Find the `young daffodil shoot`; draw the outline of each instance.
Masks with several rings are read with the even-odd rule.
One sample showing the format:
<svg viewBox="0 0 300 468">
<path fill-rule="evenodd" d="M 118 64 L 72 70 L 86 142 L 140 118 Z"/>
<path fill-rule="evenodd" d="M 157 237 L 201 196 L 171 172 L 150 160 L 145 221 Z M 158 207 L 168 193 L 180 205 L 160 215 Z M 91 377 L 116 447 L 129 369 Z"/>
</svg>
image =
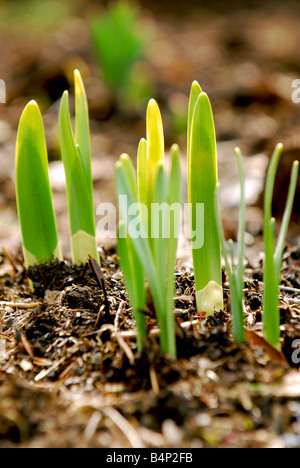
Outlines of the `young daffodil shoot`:
<svg viewBox="0 0 300 468">
<path fill-rule="evenodd" d="M 59 245 L 48 170 L 48 158 L 42 117 L 38 106 L 35 101 L 31 101 L 24 110 L 19 123 L 16 148 L 15 178 L 16 184 L 16 197 L 18 213 L 23 242 L 24 263 L 27 268 L 37 263 L 44 263 L 56 259 L 61 259 L 62 257 Z"/>
<path fill-rule="evenodd" d="M 146 307 L 147 288 L 148 284 L 160 329 L 160 342 L 161 348 L 164 353 L 176 356 L 175 318 L 173 313 L 175 288 L 174 273 L 178 240 L 181 222 L 181 208 L 183 187 L 180 162 L 180 154 L 178 146 L 174 145 L 171 150 L 171 166 L 169 176 L 166 172 L 164 160 L 164 143 L 162 122 L 159 109 L 155 101 L 151 100 L 148 107 L 147 118 L 147 140 L 141 140 L 138 150 L 137 176 L 130 157 L 123 154 L 116 165 L 116 187 L 122 221 L 119 227 L 119 248 L 120 260 L 131 303 L 136 320 L 138 332 L 138 347 L 142 348 L 142 340 L 145 335 L 145 320 L 142 309 Z"/>
<path fill-rule="evenodd" d="M 218 181 L 216 140 L 213 116 L 209 98 L 201 89 L 198 83 L 194 82 L 191 88 L 188 118 L 188 193 L 190 208 L 190 218 L 192 247 L 196 292 L 197 310 L 212 315 L 215 311 L 223 308 L 223 299 L 220 240 L 215 211 L 215 188 Z M 195 244 L 195 237 L 197 233 L 201 211 L 201 206 L 205 213 L 202 218 L 204 234 L 203 244 L 199 246 Z"/>
<path fill-rule="evenodd" d="M 59 113 L 59 129 L 61 153 L 65 171 L 68 206 L 71 232 L 71 241 L 72 261 L 76 264 L 82 264 L 87 262 L 90 256 L 99 262 L 99 255 L 97 251 L 97 245 L 95 231 L 95 219 L 93 201 L 93 190 L 91 168 L 91 161 L 90 138 L 88 108 L 86 95 L 84 86 L 79 72 L 76 69 L 74 73 L 75 83 L 75 137 L 73 133 L 69 108 L 69 98 L 67 90 L 63 95 L 61 102 Z"/>
</svg>

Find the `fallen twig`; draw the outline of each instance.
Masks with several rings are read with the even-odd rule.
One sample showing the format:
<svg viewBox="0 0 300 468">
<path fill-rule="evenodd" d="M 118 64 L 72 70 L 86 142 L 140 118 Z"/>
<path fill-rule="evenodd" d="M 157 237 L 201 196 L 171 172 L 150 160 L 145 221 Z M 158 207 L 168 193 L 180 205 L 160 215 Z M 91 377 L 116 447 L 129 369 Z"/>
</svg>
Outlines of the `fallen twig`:
<svg viewBox="0 0 300 468">
<path fill-rule="evenodd" d="M 135 364 L 134 363 L 134 356 L 132 351 L 128 345 L 124 340 L 124 332 L 121 332 L 118 328 L 118 322 L 125 303 L 123 300 L 120 304 L 119 308 L 115 317 L 114 325 L 108 324 L 102 326 L 100 330 L 91 333 L 84 336 L 89 336 L 95 334 L 102 334 L 103 332 L 108 330 L 112 332 L 111 336 L 117 340 L 119 345 L 124 351 L 131 365 Z M 135 336 L 137 335 L 135 331 Z"/>
<path fill-rule="evenodd" d="M 23 309 L 34 309 L 42 305 L 43 304 L 39 302 L 35 302 L 29 303 L 21 302 L 15 303 L 17 302 L 0 301 L 0 307 L 7 307 Z"/>
<path fill-rule="evenodd" d="M 137 333 L 136 330 L 127 330 L 123 331 L 118 331 L 118 336 L 124 339 L 133 339 L 137 337 Z M 86 334 L 85 333 L 84 337 L 100 334 L 107 330 L 114 330 L 114 327 L 111 325 L 104 325 L 101 327 L 102 328 Z M 179 325 L 182 329 L 187 330 L 197 325 L 201 324 L 201 320 L 192 320 L 194 321 L 190 321 L 184 322 Z M 159 336 L 161 332 L 159 328 L 154 328 L 150 330 L 149 335 L 151 337 L 155 337 Z M 116 334 L 115 331 L 111 334 L 112 338 L 116 338 Z"/>
<path fill-rule="evenodd" d="M 114 408 L 109 407 L 102 410 L 106 417 L 110 418 L 114 423 L 122 432 L 128 440 L 130 444 L 133 448 L 145 448 L 144 444 L 136 429 Z"/>
</svg>

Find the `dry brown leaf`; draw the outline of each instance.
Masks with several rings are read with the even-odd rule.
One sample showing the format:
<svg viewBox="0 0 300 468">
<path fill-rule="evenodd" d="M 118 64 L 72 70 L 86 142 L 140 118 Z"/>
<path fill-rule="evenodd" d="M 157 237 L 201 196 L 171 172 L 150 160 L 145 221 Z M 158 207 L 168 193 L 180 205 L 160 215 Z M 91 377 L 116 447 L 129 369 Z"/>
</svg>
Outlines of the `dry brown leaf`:
<svg viewBox="0 0 300 468">
<path fill-rule="evenodd" d="M 283 354 L 266 342 L 266 340 L 262 337 L 253 332 L 254 331 L 245 330 L 246 341 L 251 345 L 263 349 L 269 356 L 273 361 L 283 364 L 287 364 L 287 362 Z"/>
</svg>

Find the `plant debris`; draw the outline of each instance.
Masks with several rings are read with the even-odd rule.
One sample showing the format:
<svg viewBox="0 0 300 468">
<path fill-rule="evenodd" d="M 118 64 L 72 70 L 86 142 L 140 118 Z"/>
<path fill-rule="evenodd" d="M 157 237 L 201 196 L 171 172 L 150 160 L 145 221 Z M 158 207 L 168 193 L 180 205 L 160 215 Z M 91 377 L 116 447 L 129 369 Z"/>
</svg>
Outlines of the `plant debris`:
<svg viewBox="0 0 300 468">
<path fill-rule="evenodd" d="M 281 296 L 281 335 L 283 355 L 267 345 L 262 337 L 261 307 L 262 285 L 257 279 L 248 278 L 245 284 L 245 297 L 247 344 L 239 346 L 233 342 L 231 329 L 230 300 L 224 275 L 225 309 L 208 318 L 197 315 L 193 271 L 179 268 L 176 273 L 176 310 L 178 361 L 161 354 L 158 347 L 159 332 L 155 318 L 147 316 L 148 337 L 142 353 L 137 353 L 134 323 L 116 254 L 113 250 L 103 251 L 101 258 L 101 274 L 96 266 L 80 267 L 64 262 L 32 267 L 25 272 L 14 258 L 17 271 L 7 268 L 7 257 L 3 258 L 0 271 L 1 302 L 0 309 L 0 447 L 111 447 L 116 443 L 121 447 L 139 446 L 154 447 L 245 447 L 287 446 L 299 436 L 298 421 L 300 408 L 299 374 L 293 361 L 293 342 L 300 338 L 300 311 L 299 306 L 300 268 L 297 259 L 298 249 L 285 252 Z M 29 279 L 36 285 L 34 296 L 30 290 Z M 252 277 L 260 276 L 260 271 L 252 270 Z M 292 271 L 294 280 L 292 287 L 289 279 Z M 132 434 L 128 437 L 129 426 Z"/>
</svg>

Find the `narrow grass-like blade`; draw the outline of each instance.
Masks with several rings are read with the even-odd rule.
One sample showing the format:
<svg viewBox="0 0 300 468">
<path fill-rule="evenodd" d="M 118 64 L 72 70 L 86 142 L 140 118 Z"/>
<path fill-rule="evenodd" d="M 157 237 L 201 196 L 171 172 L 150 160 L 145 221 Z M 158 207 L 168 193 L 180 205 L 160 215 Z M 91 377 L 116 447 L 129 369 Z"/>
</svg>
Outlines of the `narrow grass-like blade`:
<svg viewBox="0 0 300 468">
<path fill-rule="evenodd" d="M 89 256 L 99 261 L 99 256 L 97 251 L 97 247 L 95 235 L 95 222 L 93 204 L 90 187 L 87 181 L 85 171 L 82 163 L 82 159 L 76 146 L 72 129 L 69 109 L 68 96 L 67 90 L 63 95 L 61 102 L 59 113 L 59 128 L 61 152 L 64 165 L 66 180 L 68 206 L 71 232 L 72 258 L 74 263 L 85 263 Z"/>
<path fill-rule="evenodd" d="M 137 188 L 133 189 L 130 183 L 130 179 L 122 161 L 118 161 L 115 168 L 116 172 L 116 188 L 119 204 L 120 214 L 125 223 L 128 231 L 129 230 L 131 222 L 135 221 L 136 214 L 131 214 L 128 208 L 134 205 L 138 205 L 138 200 L 136 194 Z M 150 282 L 154 284 L 156 288 L 155 293 L 157 295 L 158 290 L 157 286 L 155 265 L 151 250 L 148 243 L 147 233 L 143 233 L 143 226 L 141 226 L 141 234 L 132 238 L 134 246 L 142 262 Z"/>
<path fill-rule="evenodd" d="M 276 175 L 279 162 L 282 154 L 283 148 L 283 144 L 278 144 L 275 149 L 272 156 L 267 173 L 265 186 L 264 207 L 264 227 L 267 232 L 269 232 L 269 224 L 272 217 L 272 205 L 274 189 Z"/>
<path fill-rule="evenodd" d="M 246 215 L 246 206 L 245 183 L 244 171 L 243 169 L 241 152 L 239 148 L 236 148 L 235 153 L 237 161 L 239 177 L 241 191 L 240 208 L 239 220 L 238 239 L 238 254 L 237 277 L 237 283 L 238 291 L 240 295 L 239 299 L 242 301 L 243 300 L 244 278 L 244 261 L 245 239 Z"/>
<path fill-rule="evenodd" d="M 125 223 L 122 220 L 119 225 L 118 236 L 118 250 L 122 269 L 129 297 L 129 299 L 133 309 L 133 313 L 136 323 L 138 334 L 138 350 L 142 351 L 142 341 L 146 336 L 146 325 L 145 316 L 142 312 L 146 306 L 146 299 L 143 269 L 141 263 L 132 244 L 132 242 L 128 235 Z"/>
<path fill-rule="evenodd" d="M 138 186 L 139 202 L 145 205 L 147 204 L 147 142 L 145 139 L 141 139 L 138 147 L 137 162 Z"/>
<path fill-rule="evenodd" d="M 144 272 L 148 279 L 151 292 L 156 312 L 157 311 L 162 311 L 164 307 L 164 301 L 161 295 L 161 289 L 157 276 L 155 263 L 149 243 L 147 233 L 143 232 L 143 227 L 141 224 L 141 233 L 138 235 L 132 235 L 131 237 L 133 245 L 142 264 Z M 119 207 L 121 216 L 126 225 L 127 231 L 131 232 L 130 226 L 132 222 L 136 223 L 136 215 L 131 212 L 129 208 L 134 205 L 138 205 L 138 199 L 136 195 L 137 188 L 133 189 L 130 183 L 130 179 L 122 161 L 119 160 L 116 164 L 115 168 L 116 174 L 116 190 L 119 202 Z"/>
<path fill-rule="evenodd" d="M 182 219 L 182 207 L 183 185 L 180 160 L 180 151 L 178 145 L 173 145 L 171 149 L 171 166 L 169 178 L 167 199 L 170 210 L 169 229 L 170 235 L 167 241 L 166 275 L 167 280 L 166 293 L 167 327 L 169 331 L 168 342 L 168 346 L 172 355 L 176 356 L 176 347 L 174 323 L 175 322 L 173 313 L 174 307 L 175 283 L 174 272 L 174 268 L 176 264 L 176 257 Z"/>
<path fill-rule="evenodd" d="M 264 288 L 263 303 L 264 307 L 263 314 L 263 328 L 265 340 L 275 348 L 279 349 L 280 345 L 280 324 L 279 301 L 278 293 L 279 295 L 278 283 L 276 275 L 276 271 L 274 255 L 275 233 L 275 219 L 271 218 L 267 227 L 265 225 L 265 253 L 264 276 Z"/>
<path fill-rule="evenodd" d="M 278 349 L 280 343 L 280 333 L 279 329 L 280 321 L 279 314 L 278 285 L 278 279 L 276 273 L 275 258 L 275 220 L 272 216 L 272 205 L 275 180 L 278 166 L 283 149 L 283 144 L 278 144 L 275 149 L 272 156 L 267 173 L 265 186 L 264 205 L 264 248 L 265 252 L 264 273 L 263 314 L 263 324 L 264 336 L 267 342 Z"/>
<path fill-rule="evenodd" d="M 165 227 L 167 223 L 165 213 L 167 192 L 167 186 L 163 163 L 158 164 L 157 180 L 155 187 L 153 203 L 151 212 L 152 216 L 151 222 L 152 228 L 151 236 L 153 244 L 153 253 L 157 270 L 159 277 L 159 281 L 163 283 L 165 282 L 165 268 L 166 236 Z"/>
<path fill-rule="evenodd" d="M 169 352 L 167 344 L 168 340 L 168 332 L 166 320 L 168 312 L 166 306 L 166 278 L 165 274 L 166 262 L 166 253 L 167 233 L 166 233 L 168 213 L 168 207 L 166 203 L 167 191 L 166 176 L 164 170 L 164 166 L 162 161 L 159 161 L 157 169 L 157 179 L 155 184 L 151 210 L 151 245 L 155 264 L 158 283 L 160 287 L 160 293 L 162 305 L 162 309 L 156 310 L 157 317 L 160 325 L 161 331 L 160 341 L 163 352 Z"/>
<path fill-rule="evenodd" d="M 294 161 L 291 176 L 287 201 L 285 210 L 280 231 L 276 249 L 275 250 L 275 259 L 276 275 L 278 279 L 278 283 L 280 280 L 281 268 L 282 262 L 282 258 L 284 247 L 284 245 L 287 234 L 293 206 L 297 186 L 299 171 L 299 161 Z"/>
<path fill-rule="evenodd" d="M 141 211 L 142 209 L 141 215 L 142 221 L 146 232 L 148 232 L 148 227 L 147 204 L 147 141 L 144 139 L 142 139 L 139 144 L 138 148 L 137 159 L 137 169 L 138 191 L 138 198 L 141 205 Z"/>
<path fill-rule="evenodd" d="M 26 267 L 39 262 L 45 262 L 55 258 L 62 259 L 61 254 L 58 244 L 58 239 L 48 171 L 48 160 L 44 130 L 41 113 L 36 102 L 32 100 L 24 110 L 20 120 L 18 131 L 16 149 L 16 162 L 15 169 L 17 206 L 23 241 L 23 246 L 24 258 Z"/>
<path fill-rule="evenodd" d="M 168 289 L 168 296 L 173 302 L 174 276 L 174 267 L 176 260 L 176 256 L 182 220 L 182 209 L 183 187 L 183 183 L 180 158 L 180 150 L 178 145 L 173 145 L 171 149 L 171 166 L 169 178 L 167 199 L 170 210 L 170 226 L 169 230 L 170 234 L 167 244 L 167 260 L 166 265 L 167 269 Z"/>
<path fill-rule="evenodd" d="M 125 171 L 132 191 L 133 191 L 134 199 L 138 200 L 137 179 L 137 178 L 134 166 L 132 161 L 130 157 L 126 154 L 122 154 L 119 160 L 122 164 Z"/>
<path fill-rule="evenodd" d="M 242 299 L 242 293 L 240 289 L 241 285 L 239 279 L 234 273 L 233 265 L 230 264 L 229 257 L 227 251 L 224 230 L 220 213 L 219 204 L 219 190 L 220 184 L 218 183 L 215 189 L 215 210 L 216 214 L 217 226 L 218 231 L 221 245 L 222 252 L 230 284 L 231 300 L 232 325 L 233 329 L 233 334 L 235 342 L 240 343 L 245 342 L 244 317 Z"/>
<path fill-rule="evenodd" d="M 75 96 L 75 141 L 79 148 L 79 153 L 89 189 L 91 193 L 93 197 L 93 189 L 91 165 L 91 157 L 90 136 L 89 119 L 88 104 L 84 85 L 79 70 L 74 70 Z"/>
</svg>

